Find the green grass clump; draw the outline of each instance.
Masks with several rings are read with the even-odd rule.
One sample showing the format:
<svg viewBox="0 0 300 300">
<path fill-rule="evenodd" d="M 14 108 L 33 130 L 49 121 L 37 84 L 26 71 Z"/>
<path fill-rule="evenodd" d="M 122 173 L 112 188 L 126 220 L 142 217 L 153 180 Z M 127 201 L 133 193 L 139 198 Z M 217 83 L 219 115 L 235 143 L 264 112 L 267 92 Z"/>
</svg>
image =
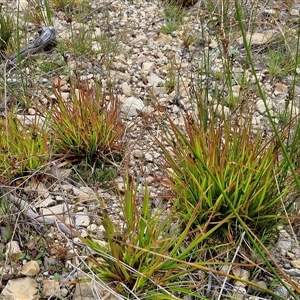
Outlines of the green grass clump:
<svg viewBox="0 0 300 300">
<path fill-rule="evenodd" d="M 46 124 L 41 124 L 38 117 L 29 123 L 25 115 L 23 120 L 18 118 L 15 114 L 9 113 L 6 118 L 6 120 L 2 119 L 0 122 L 1 131 L 0 138 L 0 162 L 1 160 L 0 169 L 0 176 L 2 180 L 6 181 L 15 177 L 23 175 L 26 172 L 30 172 L 41 169 L 49 162 L 51 154 L 51 150 L 50 135 L 46 128 Z"/>
<path fill-rule="evenodd" d="M 164 16 L 165 24 L 161 26 L 160 31 L 165 34 L 169 34 L 173 33 L 173 31 L 177 30 L 182 24 L 182 20 L 185 14 L 184 13 L 183 9 L 175 2 L 171 2 L 167 4 L 166 5 L 164 9 Z"/>
<path fill-rule="evenodd" d="M 176 229 L 172 228 L 172 214 L 163 214 L 163 210 L 158 210 L 154 213 L 150 208 L 150 196 L 146 187 L 144 194 L 139 197 L 137 191 L 137 186 L 130 180 L 128 180 L 124 197 L 120 202 L 124 218 L 124 223 L 120 226 L 114 223 L 112 219 L 108 214 L 104 213 L 102 223 L 105 229 L 105 238 L 107 242 L 103 243 L 99 243 L 90 239 L 82 239 L 83 243 L 95 252 L 95 257 L 89 259 L 93 267 L 93 271 L 99 279 L 111 286 L 118 293 L 131 299 L 133 296 L 148 299 L 174 299 L 174 295 L 180 293 L 194 295 L 198 298 L 202 298 L 191 290 L 191 286 L 195 283 L 192 280 L 181 281 L 184 275 L 198 268 L 194 266 L 185 265 L 185 260 L 189 260 L 191 254 L 197 246 L 203 239 L 197 238 L 188 245 L 184 244 L 186 238 L 190 233 L 190 225 L 192 224 L 187 225 L 184 232 L 179 231 L 180 226 Z"/>
<path fill-rule="evenodd" d="M 4 52 L 7 48 L 13 34 L 14 29 L 14 25 L 11 15 L 10 17 L 7 13 L 3 12 L 2 8 L 0 6 L 0 54 L 4 54 Z"/>
<path fill-rule="evenodd" d="M 292 184 L 287 182 L 286 173 L 281 171 L 282 161 L 280 157 L 280 150 L 274 140 L 265 141 L 258 137 L 253 137 L 248 127 L 238 128 L 227 122 L 222 126 L 214 126 L 213 122 L 205 130 L 199 121 L 189 116 L 185 116 L 185 128 L 186 134 L 181 130 L 170 120 L 170 131 L 165 129 L 166 146 L 160 142 L 167 165 L 171 171 L 168 175 L 169 186 L 175 196 L 175 206 L 179 215 L 188 221 L 193 213 L 195 207 L 200 203 L 195 226 L 206 228 L 207 224 L 215 224 L 229 217 L 227 224 L 222 225 L 222 230 L 228 238 L 232 239 L 231 235 L 239 224 L 238 215 L 248 227 L 252 231 L 261 236 L 267 232 L 270 233 L 282 217 L 282 200 L 286 206 L 292 201 L 285 197 L 292 188 Z"/>
<path fill-rule="evenodd" d="M 123 145 L 121 139 L 124 129 L 119 116 L 119 106 L 117 98 L 112 96 L 107 100 L 105 96 L 101 92 L 101 88 L 96 86 L 92 87 L 83 86 L 78 89 L 73 88 L 71 92 L 71 100 L 65 100 L 59 91 L 55 91 L 57 102 L 48 113 L 51 128 L 55 137 L 54 146 L 55 151 L 66 156 L 66 158 L 79 161 L 86 160 L 88 164 L 92 165 L 97 159 L 105 157 L 113 158 L 115 154 L 121 153 Z"/>
</svg>

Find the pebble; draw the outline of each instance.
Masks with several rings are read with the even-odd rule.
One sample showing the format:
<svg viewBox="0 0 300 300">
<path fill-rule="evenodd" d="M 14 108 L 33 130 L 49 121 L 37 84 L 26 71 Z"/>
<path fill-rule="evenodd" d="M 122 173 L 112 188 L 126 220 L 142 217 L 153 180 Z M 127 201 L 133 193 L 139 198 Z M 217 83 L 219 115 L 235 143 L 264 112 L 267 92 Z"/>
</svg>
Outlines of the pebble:
<svg viewBox="0 0 300 300">
<path fill-rule="evenodd" d="M 35 276 L 40 272 L 40 268 L 38 263 L 35 261 L 33 260 L 28 262 L 22 267 L 21 274 L 22 274 L 26 276 Z"/>
</svg>

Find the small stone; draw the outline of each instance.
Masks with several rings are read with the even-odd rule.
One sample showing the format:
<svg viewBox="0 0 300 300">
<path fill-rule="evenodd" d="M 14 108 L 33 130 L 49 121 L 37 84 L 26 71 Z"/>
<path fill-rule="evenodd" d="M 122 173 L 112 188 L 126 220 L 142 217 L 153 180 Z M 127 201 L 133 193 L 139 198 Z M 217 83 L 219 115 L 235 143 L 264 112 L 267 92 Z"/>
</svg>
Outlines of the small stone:
<svg viewBox="0 0 300 300">
<path fill-rule="evenodd" d="M 50 195 L 44 199 L 41 199 L 41 201 L 38 201 L 35 205 L 36 208 L 45 207 L 53 206 L 57 203 L 56 202 Z"/>
<path fill-rule="evenodd" d="M 68 210 L 68 208 L 65 203 L 61 203 L 63 204 L 57 204 L 59 205 L 52 206 L 48 208 L 41 208 L 41 212 L 43 216 L 44 215 L 50 218 L 56 219 L 56 216 L 60 216 L 58 217 L 63 218 L 63 216 Z"/>
<path fill-rule="evenodd" d="M 247 293 L 246 289 L 243 287 L 234 287 L 234 293 L 232 298 L 238 300 L 244 300 L 245 296 Z"/>
<path fill-rule="evenodd" d="M 253 45 L 262 45 L 268 43 L 273 36 L 273 35 L 269 33 L 265 33 L 257 32 L 255 33 L 248 33 L 246 34 L 246 38 L 247 42 L 252 44 Z M 237 39 L 237 41 L 241 46 L 243 43 L 243 37 L 241 37 Z"/>
<path fill-rule="evenodd" d="M 293 267 L 300 269 L 300 260 L 295 260 L 290 262 Z"/>
<path fill-rule="evenodd" d="M 91 232 L 96 232 L 98 230 L 98 226 L 96 224 L 92 224 L 88 226 L 87 225 L 87 230 L 89 230 Z"/>
<path fill-rule="evenodd" d="M 254 281 L 255 284 L 265 289 L 267 289 L 267 285 L 265 281 L 259 280 L 260 281 L 255 282 L 257 281 Z M 253 287 L 254 290 L 259 290 L 259 288 Z"/>
<path fill-rule="evenodd" d="M 21 252 L 19 244 L 17 241 L 12 241 L 8 243 L 7 242 L 5 249 L 6 249 L 5 254 L 7 255 L 20 254 Z"/>
<path fill-rule="evenodd" d="M 279 92 L 287 94 L 288 92 L 288 86 L 284 84 L 280 83 L 276 83 L 274 89 Z"/>
<path fill-rule="evenodd" d="M 39 273 L 40 269 L 39 264 L 35 261 L 31 260 L 33 261 L 30 261 L 24 265 L 21 271 L 21 275 L 22 274 L 26 276 L 35 276 Z"/>
<path fill-rule="evenodd" d="M 228 117 L 230 114 L 230 109 L 226 106 L 219 104 L 215 104 L 217 105 L 213 105 L 213 109 L 216 114 L 221 117 L 224 116 L 224 117 Z"/>
<path fill-rule="evenodd" d="M 135 158 L 139 159 L 143 159 L 144 156 L 142 151 L 138 149 L 134 149 L 133 151 L 132 149 L 131 155 Z"/>
<path fill-rule="evenodd" d="M 290 15 L 293 16 L 299 16 L 299 10 L 295 9 L 291 9 L 290 11 Z"/>
<path fill-rule="evenodd" d="M 149 162 L 153 162 L 153 158 L 152 154 L 148 153 L 146 153 L 145 156 L 146 161 Z"/>
<path fill-rule="evenodd" d="M 147 75 L 153 72 L 155 65 L 155 63 L 153 62 L 144 62 L 142 66 L 142 71 L 145 72 L 143 73 Z"/>
<path fill-rule="evenodd" d="M 209 45 L 209 48 L 214 49 L 218 47 L 218 42 L 214 39 L 212 39 Z"/>
<path fill-rule="evenodd" d="M 86 201 L 91 199 L 91 196 L 88 194 L 84 192 L 79 192 L 81 193 L 77 194 L 77 198 L 82 202 L 86 202 Z"/>
<path fill-rule="evenodd" d="M 43 290 L 42 297 L 45 298 L 50 298 L 54 297 L 56 298 L 60 297 L 60 285 L 58 281 L 54 280 L 43 280 L 42 282 Z"/>
<path fill-rule="evenodd" d="M 147 77 L 148 85 L 153 86 L 165 85 L 164 84 L 165 81 L 159 77 L 159 76 L 154 73 L 152 73 L 148 76 Z"/>
<path fill-rule="evenodd" d="M 28 109 L 28 114 L 31 115 L 36 115 L 36 113 L 37 113 L 35 109 L 31 108 Z"/>
<path fill-rule="evenodd" d="M 84 299 L 95 299 L 95 293 L 94 288 L 96 288 L 96 292 L 100 297 L 100 299 L 104 299 L 117 300 L 120 298 L 113 296 L 110 292 L 100 285 L 96 287 L 92 287 L 90 283 L 88 282 L 81 282 L 76 284 L 75 291 L 72 299 L 75 300 L 83 300 L 82 295 L 84 295 Z"/>
<path fill-rule="evenodd" d="M 123 178 L 121 177 L 117 177 L 115 180 L 115 184 L 117 185 L 117 189 L 121 192 L 123 193 L 125 190 L 125 183 Z"/>
<path fill-rule="evenodd" d="M 28 1 L 26 0 L 18 0 L 16 4 L 16 8 L 17 6 L 19 10 L 22 11 L 26 10 L 28 7 Z"/>
<path fill-rule="evenodd" d="M 78 212 L 80 213 L 76 213 L 74 217 L 75 221 L 75 225 L 77 226 L 81 226 L 85 227 L 89 226 L 90 222 L 90 218 L 89 217 L 86 213 L 82 212 Z M 70 220 L 69 217 L 66 219 L 66 223 L 69 224 L 73 224 L 73 221 Z"/>
<path fill-rule="evenodd" d="M 123 82 L 121 86 L 121 88 L 123 92 L 124 95 L 128 97 L 132 96 L 132 90 L 130 86 L 129 86 L 127 82 Z"/>
<path fill-rule="evenodd" d="M 141 112 L 145 106 L 142 100 L 134 97 L 130 97 L 122 100 L 121 109 L 121 111 L 125 114 L 130 117 L 137 116 L 140 110 Z"/>
</svg>

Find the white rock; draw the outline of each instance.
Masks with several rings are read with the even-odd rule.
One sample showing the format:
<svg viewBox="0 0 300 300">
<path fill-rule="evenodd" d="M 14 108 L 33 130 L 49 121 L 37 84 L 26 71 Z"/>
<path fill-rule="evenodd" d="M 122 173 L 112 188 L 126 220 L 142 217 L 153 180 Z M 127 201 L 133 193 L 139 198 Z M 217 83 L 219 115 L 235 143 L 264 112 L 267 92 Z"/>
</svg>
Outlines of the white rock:
<svg viewBox="0 0 300 300">
<path fill-rule="evenodd" d="M 57 203 L 56 202 L 50 195 L 44 199 L 42 199 L 39 201 L 34 205 L 36 208 L 45 207 L 53 206 Z"/>
<path fill-rule="evenodd" d="M 134 97 L 130 97 L 122 100 L 121 109 L 122 112 L 126 115 L 130 117 L 135 116 L 137 116 L 139 112 L 143 110 L 145 106 L 142 100 L 139 99 Z"/>
<path fill-rule="evenodd" d="M 18 242 L 16 241 L 12 241 L 7 243 L 5 249 L 6 249 L 5 253 L 6 255 L 19 254 L 21 253 L 20 247 Z"/>
<path fill-rule="evenodd" d="M 152 154 L 147 152 L 145 155 L 145 157 L 146 161 L 151 162 L 153 162 L 153 158 Z"/>
<path fill-rule="evenodd" d="M 295 261 L 291 261 L 291 265 L 296 268 L 300 269 L 300 260 L 293 260 Z"/>
<path fill-rule="evenodd" d="M 38 294 L 38 286 L 35 280 L 32 279 L 28 277 L 23 277 L 25 278 L 21 278 L 10 280 L 9 280 L 7 284 L 1 293 L 2 299 L 13 300 L 36 300 L 40 299 L 39 295 Z"/>
<path fill-rule="evenodd" d="M 218 47 L 218 42 L 214 39 L 212 39 L 209 45 L 209 48 L 214 49 Z"/>
<path fill-rule="evenodd" d="M 75 214 L 75 224 L 78 226 L 82 226 L 86 227 L 90 224 L 90 220 L 89 216 L 85 213 L 84 212 L 80 212 Z M 68 222 L 67 220 L 66 222 Z"/>
<path fill-rule="evenodd" d="M 243 287 L 234 287 L 234 294 L 232 296 L 233 299 L 240 300 L 244 300 L 245 298 L 245 296 L 247 293 L 246 289 Z"/>
<path fill-rule="evenodd" d="M 127 82 L 123 82 L 121 85 L 121 88 L 124 95 L 128 97 L 132 96 L 132 90 L 128 83 Z"/>
<path fill-rule="evenodd" d="M 295 9 L 291 9 L 290 11 L 290 15 L 293 16 L 299 16 L 299 10 Z"/>
<path fill-rule="evenodd" d="M 156 63 L 152 62 L 148 61 L 150 62 L 144 62 L 142 66 L 142 71 L 147 75 L 151 73 L 152 72 L 153 72 L 155 65 L 155 64 Z"/>
<path fill-rule="evenodd" d="M 264 114 L 266 112 L 266 108 L 263 100 L 261 99 L 259 99 L 256 103 L 256 109 L 260 114 Z M 272 103 L 271 101 L 267 101 L 266 103 L 269 110 L 273 109 L 272 108 Z"/>
<path fill-rule="evenodd" d="M 81 186 L 80 189 L 81 191 L 91 195 L 95 195 L 95 194 L 94 190 L 90 187 L 86 186 Z"/>
<path fill-rule="evenodd" d="M 35 261 L 33 260 L 28 262 L 22 267 L 21 274 L 22 274 L 26 276 L 35 276 L 39 273 L 40 269 L 39 264 Z"/>
<path fill-rule="evenodd" d="M 41 208 L 41 212 L 43 216 L 44 215 L 51 218 L 56 219 L 56 216 L 59 216 L 59 218 L 63 218 L 63 215 L 67 212 L 68 208 L 67 208 L 66 204 L 62 203 L 48 208 Z"/>
<path fill-rule="evenodd" d="M 147 75 L 148 85 L 153 86 L 163 85 L 165 81 L 166 80 L 161 79 L 159 76 L 154 73 L 151 73 L 148 77 Z"/>
<path fill-rule="evenodd" d="M 96 224 L 92 224 L 88 226 L 87 225 L 87 230 L 91 231 L 92 232 L 96 232 L 98 230 L 98 226 Z"/>
</svg>

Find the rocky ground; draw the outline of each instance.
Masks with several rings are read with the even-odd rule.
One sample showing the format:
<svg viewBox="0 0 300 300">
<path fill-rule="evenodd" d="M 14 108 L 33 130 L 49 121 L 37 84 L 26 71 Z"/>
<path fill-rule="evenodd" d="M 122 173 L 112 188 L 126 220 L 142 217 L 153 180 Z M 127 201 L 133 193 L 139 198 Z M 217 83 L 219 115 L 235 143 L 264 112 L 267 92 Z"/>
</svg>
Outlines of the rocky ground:
<svg viewBox="0 0 300 300">
<path fill-rule="evenodd" d="M 111 87 L 120 100 L 123 119 L 127 127 L 125 138 L 128 144 L 126 155 L 131 174 L 139 177 L 141 188 L 147 180 L 153 200 L 152 207 L 157 207 L 166 191 L 156 177 L 161 174 L 161 154 L 153 140 L 153 135 L 159 137 L 160 133 L 156 122 L 164 118 L 164 113 L 168 112 L 179 126 L 183 125 L 182 113 L 186 111 L 195 112 L 195 103 L 191 100 L 195 92 L 201 93 L 212 104 L 210 114 L 235 114 L 237 123 L 243 124 L 251 113 L 253 128 L 269 137 L 272 132 L 266 113 L 266 108 L 258 93 L 253 75 L 247 62 L 242 38 L 233 21 L 234 14 L 228 11 L 228 20 L 232 21 L 225 51 L 232 52 L 232 89 L 238 103 L 226 103 L 220 106 L 220 98 L 225 99 L 228 94 L 221 79 L 224 71 L 223 57 L 224 51 L 217 40 L 222 37 L 221 10 L 216 0 L 214 11 L 210 13 L 206 1 L 200 1 L 186 9 L 179 27 L 167 35 L 165 4 L 160 1 L 92 1 L 87 12 L 79 17 L 72 11 L 54 10 L 52 18 L 57 34 L 57 49 L 28 58 L 20 67 L 5 74 L 7 82 L 17 94 L 21 88 L 20 81 L 25 76 L 28 80 L 28 89 L 32 102 L 25 106 L 26 123 L 37 117 L 42 118 L 38 105 L 49 105 L 49 99 L 55 100 L 53 86 L 60 89 L 65 100 L 70 98 L 70 78 L 75 77 L 90 84 L 101 81 L 103 90 L 109 91 Z M 16 224 L 12 239 L 5 240 L 7 226 L 1 226 L 1 248 L 0 261 L 2 282 L 0 299 L 123 299 L 112 291 L 105 289 L 100 283 L 92 287 L 86 283 L 75 283 L 85 263 L 81 257 L 83 249 L 77 237 L 71 236 L 66 228 L 54 225 L 47 232 L 42 224 L 34 221 L 28 214 L 15 211 L 11 217 L 11 222 Z M 90 236 L 99 240 L 103 239 L 104 229 L 102 225 L 99 198 L 105 199 L 109 211 L 117 223 L 122 221 L 117 190 L 122 191 L 124 187 L 122 172 L 113 185 L 104 188 L 80 181 L 74 170 L 52 166 L 48 168 L 53 180 L 42 182 L 28 180 L 18 191 L 18 196 L 29 201 L 31 212 L 44 217 L 52 217 L 58 224 L 60 217 L 83 237 Z M 245 28 L 250 30 L 255 25 L 251 40 L 257 75 L 268 98 L 268 105 L 276 124 L 280 124 L 282 113 L 288 111 L 294 116 L 299 115 L 300 85 L 293 90 L 295 101 L 289 101 L 292 78 L 281 69 L 271 69 L 270 51 L 280 52 L 289 45 L 294 51 L 298 27 L 300 1 L 295 1 L 289 5 L 280 1 L 271 1 L 264 5 L 246 1 Z M 289 229 L 281 228 L 273 252 L 278 262 L 297 284 L 300 276 L 300 251 L 298 240 Z M 30 39 L 36 35 L 37 29 L 33 22 L 24 24 L 24 35 Z M 34 11 L 26 0 L 19 1 L 22 16 Z M 5 2 L 3 6 L 8 12 L 17 14 L 17 2 Z M 282 297 L 289 298 L 283 286 L 277 286 L 274 290 Z M 16 99 L 15 94 L 7 92 L 8 103 L 14 106 Z M 258 283 L 263 286 L 270 285 L 265 277 Z M 247 83 L 247 91 L 240 86 L 241 78 Z M 23 255 L 23 259 L 14 264 L 14 256 Z M 15 111 L 24 120 L 24 109 Z M 249 290 L 245 297 L 249 299 L 255 292 Z M 205 64 L 209 65 L 210 73 L 204 72 Z M 202 90 L 203 85 L 210 87 L 206 92 Z M 299 232 L 295 226 L 295 236 Z M 246 291 L 245 286 L 238 287 Z M 21 43 L 26 45 L 26 39 Z"/>
</svg>

